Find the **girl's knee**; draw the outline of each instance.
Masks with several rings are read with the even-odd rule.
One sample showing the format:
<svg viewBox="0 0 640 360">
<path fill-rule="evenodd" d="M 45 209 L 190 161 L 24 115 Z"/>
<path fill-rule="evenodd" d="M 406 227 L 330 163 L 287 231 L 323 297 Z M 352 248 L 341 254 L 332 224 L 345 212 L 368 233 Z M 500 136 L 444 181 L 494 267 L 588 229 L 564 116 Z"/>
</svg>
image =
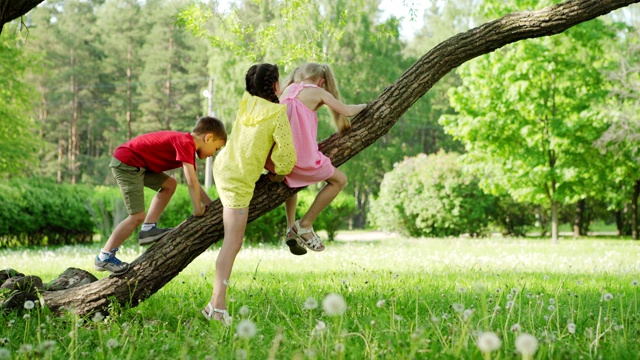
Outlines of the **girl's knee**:
<svg viewBox="0 0 640 360">
<path fill-rule="evenodd" d="M 334 175 L 332 179 L 332 184 L 342 189 L 347 185 L 348 181 L 347 177 L 344 173 L 337 169 L 336 168 Z"/>
</svg>

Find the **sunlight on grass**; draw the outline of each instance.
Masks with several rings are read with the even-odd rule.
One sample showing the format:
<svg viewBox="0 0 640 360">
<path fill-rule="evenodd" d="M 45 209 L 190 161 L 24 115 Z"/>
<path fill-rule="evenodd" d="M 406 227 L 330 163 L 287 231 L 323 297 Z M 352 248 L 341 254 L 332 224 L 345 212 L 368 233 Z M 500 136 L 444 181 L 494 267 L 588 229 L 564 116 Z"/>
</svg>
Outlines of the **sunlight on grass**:
<svg viewBox="0 0 640 360">
<path fill-rule="evenodd" d="M 640 350 L 638 316 L 639 243 L 627 240 L 593 239 L 562 240 L 558 247 L 545 240 L 476 239 L 411 239 L 393 238 L 384 240 L 333 242 L 323 252 L 297 257 L 290 254 L 286 247 L 250 246 L 239 252 L 229 290 L 229 311 L 235 319 L 229 329 L 216 322 L 206 322 L 200 313 L 210 295 L 218 246 L 206 251 L 168 284 L 138 307 L 130 309 L 112 308 L 110 316 L 98 320 L 70 315 L 56 317 L 38 307 L 23 312 L 0 315 L 0 360 L 7 353 L 14 358 L 123 358 L 266 359 L 270 358 L 323 359 L 503 358 L 636 359 Z M 66 247 L 50 250 L 0 250 L 0 265 L 42 277 L 46 283 L 70 266 L 92 270 L 92 261 L 98 249 L 97 245 Z M 145 249 L 135 246 L 121 250 L 123 260 L 131 261 Z"/>
</svg>

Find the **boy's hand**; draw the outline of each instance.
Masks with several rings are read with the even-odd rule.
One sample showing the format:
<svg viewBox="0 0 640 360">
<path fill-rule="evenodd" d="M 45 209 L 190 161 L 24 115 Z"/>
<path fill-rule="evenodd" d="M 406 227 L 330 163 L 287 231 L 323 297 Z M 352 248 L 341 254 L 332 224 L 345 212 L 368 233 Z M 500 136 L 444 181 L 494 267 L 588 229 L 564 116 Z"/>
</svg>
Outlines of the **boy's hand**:
<svg viewBox="0 0 640 360">
<path fill-rule="evenodd" d="M 193 214 L 196 217 L 200 217 L 204 215 L 206 208 L 206 206 L 201 206 L 198 210 L 194 209 Z"/>
<path fill-rule="evenodd" d="M 275 182 L 281 182 L 284 180 L 285 176 L 283 175 L 279 175 L 272 173 L 268 173 L 267 176 L 268 177 L 270 181 Z"/>
</svg>

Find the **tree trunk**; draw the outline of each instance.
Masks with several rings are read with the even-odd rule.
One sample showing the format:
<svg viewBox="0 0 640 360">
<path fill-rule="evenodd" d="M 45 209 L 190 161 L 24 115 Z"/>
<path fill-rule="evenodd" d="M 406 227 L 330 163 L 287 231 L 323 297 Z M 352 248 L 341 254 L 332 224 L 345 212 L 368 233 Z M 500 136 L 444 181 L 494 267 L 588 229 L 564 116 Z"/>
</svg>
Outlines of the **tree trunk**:
<svg viewBox="0 0 640 360">
<path fill-rule="evenodd" d="M 552 243 L 554 244 L 558 244 L 559 240 L 558 233 L 558 226 L 559 228 L 558 219 L 558 203 L 555 201 L 551 201 L 550 207 L 551 217 L 551 233 Z"/>
<path fill-rule="evenodd" d="M 640 196 L 640 179 L 635 182 L 634 186 L 634 190 L 631 201 L 631 232 L 633 240 L 639 240 L 638 227 L 638 199 Z"/>
<path fill-rule="evenodd" d="M 585 214 L 586 200 L 581 198 L 576 205 L 576 209 L 575 214 L 573 226 L 573 233 L 574 237 L 580 237 L 581 235 L 585 235 L 583 228 Z"/>
<path fill-rule="evenodd" d="M 640 0 L 571 0 L 536 11 L 514 13 L 452 37 L 435 47 L 417 61 L 394 83 L 389 86 L 361 113 L 354 118 L 352 130 L 341 134 L 334 134 L 320 144 L 320 150 L 330 157 L 335 167 L 341 165 L 385 135 L 400 117 L 439 80 L 453 69 L 467 61 L 511 43 L 526 39 L 557 34 L 569 28 Z M 94 283 L 73 289 L 42 293 L 44 303 L 52 310 L 58 312 L 64 307 L 72 309 L 79 315 L 106 310 L 111 299 L 120 303 L 135 306 L 159 290 L 204 251 L 223 237 L 222 208 L 221 203 L 217 200 L 207 208 L 204 217 L 191 217 L 187 219 L 131 263 L 131 270 L 120 276 L 110 276 Z M 257 182 L 254 197 L 250 203 L 249 222 L 280 205 L 297 191 L 281 183 L 271 183 L 264 176 Z"/>
</svg>

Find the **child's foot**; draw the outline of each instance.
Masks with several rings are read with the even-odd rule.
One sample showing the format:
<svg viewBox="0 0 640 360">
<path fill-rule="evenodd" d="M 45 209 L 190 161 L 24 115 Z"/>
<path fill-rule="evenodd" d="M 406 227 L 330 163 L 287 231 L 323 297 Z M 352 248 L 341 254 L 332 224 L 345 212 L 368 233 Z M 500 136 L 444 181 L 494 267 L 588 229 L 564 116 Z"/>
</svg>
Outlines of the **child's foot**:
<svg viewBox="0 0 640 360">
<path fill-rule="evenodd" d="M 142 230 L 138 233 L 139 245 L 148 245 L 158 240 L 168 233 L 173 228 L 159 228 L 154 225 L 151 229 L 147 230 Z"/>
<path fill-rule="evenodd" d="M 299 239 L 299 235 L 296 233 L 290 228 L 287 229 L 286 238 L 286 243 L 289 247 L 291 253 L 295 255 L 303 255 L 307 253 L 307 251 L 304 246 L 302 246 Z"/>
<path fill-rule="evenodd" d="M 205 309 L 201 311 L 204 317 L 209 321 L 213 319 L 221 322 L 225 326 L 230 326 L 232 322 L 232 318 L 229 314 L 226 309 L 218 309 L 214 307 L 211 303 L 208 303 Z"/>
<path fill-rule="evenodd" d="M 116 258 L 115 254 L 118 249 L 114 249 L 109 255 L 106 259 L 101 259 L 97 255 L 94 262 L 95 269 L 98 271 L 108 271 L 114 275 L 120 275 L 128 271 L 131 266 L 127 263 L 122 261 Z"/>
<path fill-rule="evenodd" d="M 292 228 L 292 232 L 296 233 L 300 242 L 309 249 L 313 251 L 319 252 L 324 250 L 325 246 L 319 236 L 314 231 L 313 227 L 309 228 L 302 228 L 299 223 L 299 220 L 297 220 Z"/>
</svg>

